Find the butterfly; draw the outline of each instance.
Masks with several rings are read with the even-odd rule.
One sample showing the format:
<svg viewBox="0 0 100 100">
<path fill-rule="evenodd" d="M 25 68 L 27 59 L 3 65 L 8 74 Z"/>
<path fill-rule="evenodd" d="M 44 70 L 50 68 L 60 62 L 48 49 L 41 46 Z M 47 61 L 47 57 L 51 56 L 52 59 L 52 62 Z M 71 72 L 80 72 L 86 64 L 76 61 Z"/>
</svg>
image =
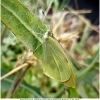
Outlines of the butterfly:
<svg viewBox="0 0 100 100">
<path fill-rule="evenodd" d="M 51 78 L 56 80 L 66 85 L 67 86 L 75 88 L 76 84 L 75 77 L 71 64 L 68 58 L 67 57 L 65 52 L 59 43 L 55 38 L 53 35 L 52 31 L 48 31 L 44 34 L 43 39 L 42 47 L 43 49 L 43 68 L 44 74 Z"/>
</svg>

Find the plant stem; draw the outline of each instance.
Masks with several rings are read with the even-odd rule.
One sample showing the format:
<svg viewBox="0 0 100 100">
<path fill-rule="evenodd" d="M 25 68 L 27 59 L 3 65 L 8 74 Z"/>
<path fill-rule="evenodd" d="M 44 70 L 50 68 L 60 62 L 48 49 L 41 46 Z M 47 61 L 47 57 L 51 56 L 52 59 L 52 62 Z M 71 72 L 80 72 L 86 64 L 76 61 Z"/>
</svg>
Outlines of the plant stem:
<svg viewBox="0 0 100 100">
<path fill-rule="evenodd" d="M 0 78 L 0 81 L 11 75 L 16 72 L 29 65 L 27 64 L 29 63 L 25 63 L 23 64 L 20 66 L 19 66 L 11 71 Z"/>
<path fill-rule="evenodd" d="M 23 71 L 21 72 L 23 73 L 19 73 L 22 71 L 19 71 L 15 79 L 14 83 L 13 83 L 11 88 L 6 97 L 7 98 L 11 97 L 13 93 L 14 95 L 15 92 L 18 88 L 22 82 L 25 76 L 29 70 L 31 66 L 32 65 L 28 65 L 26 69 Z"/>
<path fill-rule="evenodd" d="M 64 90 L 65 86 L 64 86 L 55 94 L 54 98 L 58 98 L 64 93 L 65 89 Z M 68 89 L 68 88 L 67 87 L 67 89 Z"/>
<path fill-rule="evenodd" d="M 6 25 L 1 33 L 1 44 L 3 40 L 6 32 L 8 28 L 7 27 Z"/>
<path fill-rule="evenodd" d="M 98 54 L 99 50 L 91 63 L 88 67 L 81 71 L 80 71 L 76 74 L 77 80 L 78 80 L 87 75 L 87 74 L 91 69 L 95 67 L 94 65 L 95 63 L 99 58 L 99 52 Z"/>
<path fill-rule="evenodd" d="M 42 21 L 43 23 L 45 19 L 50 8 L 53 2 L 53 0 L 49 2 L 51 3 L 49 4 L 44 16 Z"/>
</svg>

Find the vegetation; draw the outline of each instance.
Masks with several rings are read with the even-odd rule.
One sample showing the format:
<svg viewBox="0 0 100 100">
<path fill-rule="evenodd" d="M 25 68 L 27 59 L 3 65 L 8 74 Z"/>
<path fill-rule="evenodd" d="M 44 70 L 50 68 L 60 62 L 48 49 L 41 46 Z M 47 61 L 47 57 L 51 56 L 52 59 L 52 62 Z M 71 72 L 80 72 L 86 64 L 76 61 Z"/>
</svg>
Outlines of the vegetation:
<svg viewBox="0 0 100 100">
<path fill-rule="evenodd" d="M 49 97 L 58 98 L 99 98 L 99 41 L 98 26 L 95 26 L 90 23 L 90 21 L 85 18 L 82 14 L 89 13 L 91 12 L 86 10 L 82 11 L 75 11 L 68 7 L 64 7 L 64 2 L 63 4 L 59 6 L 59 4 L 57 0 L 37 0 L 37 2 L 33 0 L 20 0 L 20 2 L 17 0 L 2 0 L 1 3 L 1 21 L 2 19 L 1 28 L 1 44 L 2 48 L 1 49 L 1 67 L 1 98 L 11 97 L 12 98 L 51 98 Z M 42 62 L 42 44 L 41 46 L 43 34 L 49 29 L 52 30 L 54 36 L 59 42 L 62 46 L 66 52 L 70 60 L 73 65 L 74 72 L 76 77 L 76 88 L 74 88 L 68 87 L 44 75 L 41 64 Z M 91 33 L 93 30 L 97 32 L 97 34 L 93 35 Z M 12 73 L 8 73 L 11 72 L 12 70 Z M 66 10 L 64 9 L 67 8 Z"/>
</svg>

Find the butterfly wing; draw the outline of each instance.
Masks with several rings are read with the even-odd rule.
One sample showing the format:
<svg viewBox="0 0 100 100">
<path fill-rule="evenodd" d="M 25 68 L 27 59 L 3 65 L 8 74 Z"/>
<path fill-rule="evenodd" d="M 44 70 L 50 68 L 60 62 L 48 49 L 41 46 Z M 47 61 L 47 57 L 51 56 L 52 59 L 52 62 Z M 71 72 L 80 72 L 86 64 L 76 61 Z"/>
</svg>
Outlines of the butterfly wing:
<svg viewBox="0 0 100 100">
<path fill-rule="evenodd" d="M 75 76 L 73 71 L 71 67 L 70 69 L 71 71 L 71 75 L 69 79 L 70 80 L 68 80 L 64 82 L 61 82 L 64 84 L 70 87 L 71 87 L 75 88 L 76 86 Z"/>
<path fill-rule="evenodd" d="M 43 67 L 44 73 L 48 76 L 61 82 L 64 82 L 70 79 L 71 75 L 71 71 L 70 67 L 71 67 L 68 59 L 67 58 L 65 53 L 61 46 L 59 45 L 58 41 L 53 38 L 49 36 L 49 37 L 46 38 L 43 43 Z"/>
</svg>

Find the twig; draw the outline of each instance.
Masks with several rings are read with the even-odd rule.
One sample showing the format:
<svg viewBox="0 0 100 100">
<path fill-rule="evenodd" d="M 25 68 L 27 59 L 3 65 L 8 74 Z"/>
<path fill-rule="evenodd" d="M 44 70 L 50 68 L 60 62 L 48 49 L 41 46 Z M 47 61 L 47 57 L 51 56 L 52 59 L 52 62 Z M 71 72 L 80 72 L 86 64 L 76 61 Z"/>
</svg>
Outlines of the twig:
<svg viewBox="0 0 100 100">
<path fill-rule="evenodd" d="M 9 91 L 8 91 L 6 98 L 10 98 L 14 92 L 15 93 L 15 92 L 18 88 L 22 82 L 24 78 L 24 77 L 28 71 L 30 69 L 31 65 L 30 64 L 27 67 L 24 71 L 20 70 L 20 72 L 18 72 L 13 84 L 12 85 Z M 21 72 L 21 73 L 20 73 Z"/>
<path fill-rule="evenodd" d="M 98 33 L 99 33 L 98 30 L 98 28 L 90 23 L 90 21 L 81 15 L 80 15 L 77 13 L 75 13 L 77 12 L 72 9 L 68 7 L 66 8 L 70 9 L 68 10 L 78 17 L 86 24 L 92 29 L 96 31 Z"/>
<path fill-rule="evenodd" d="M 43 18 L 42 22 L 44 22 L 45 19 L 50 8 L 53 1 L 54 0 L 50 1 L 50 3 L 47 9 Z"/>
<path fill-rule="evenodd" d="M 26 63 L 22 64 L 22 65 L 15 68 L 11 71 L 0 78 L 0 81 L 4 79 L 9 76 L 18 71 L 26 66 L 30 65 L 27 63 Z"/>
<path fill-rule="evenodd" d="M 37 8 L 39 1 L 40 0 L 37 0 L 35 11 L 35 15 L 37 12 L 37 10 L 38 6 Z"/>
</svg>

